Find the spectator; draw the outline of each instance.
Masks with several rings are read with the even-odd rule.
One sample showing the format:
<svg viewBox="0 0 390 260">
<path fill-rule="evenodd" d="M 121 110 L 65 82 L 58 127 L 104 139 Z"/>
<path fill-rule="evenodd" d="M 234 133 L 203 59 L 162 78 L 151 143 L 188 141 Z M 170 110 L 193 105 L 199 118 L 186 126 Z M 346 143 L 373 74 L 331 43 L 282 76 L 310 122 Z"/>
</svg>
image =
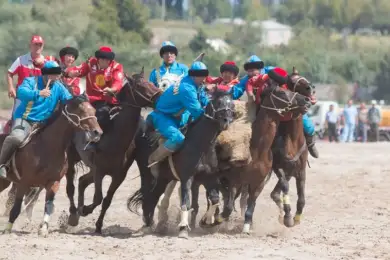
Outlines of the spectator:
<svg viewBox="0 0 390 260">
<path fill-rule="evenodd" d="M 358 114 L 358 137 L 361 137 L 361 142 L 367 142 L 368 121 L 368 110 L 366 107 L 365 103 L 361 102 L 360 107 Z"/>
<path fill-rule="evenodd" d="M 353 101 L 349 99 L 348 103 L 344 109 L 343 114 L 345 122 L 341 140 L 343 142 L 352 142 L 354 138 L 354 133 L 356 126 L 358 113 L 356 107 L 353 106 Z"/>
<path fill-rule="evenodd" d="M 334 105 L 330 105 L 329 108 L 329 110 L 326 115 L 326 126 L 327 124 L 329 142 L 336 141 L 336 142 L 340 141 L 338 139 L 337 126 L 339 121 L 338 119 L 338 115 L 334 109 Z"/>
<path fill-rule="evenodd" d="M 378 142 L 379 140 L 379 126 L 381 119 L 381 115 L 379 110 L 376 106 L 376 104 L 377 103 L 373 102 L 371 107 L 368 112 L 368 122 L 370 125 L 370 130 L 372 135 L 375 142 Z"/>
</svg>

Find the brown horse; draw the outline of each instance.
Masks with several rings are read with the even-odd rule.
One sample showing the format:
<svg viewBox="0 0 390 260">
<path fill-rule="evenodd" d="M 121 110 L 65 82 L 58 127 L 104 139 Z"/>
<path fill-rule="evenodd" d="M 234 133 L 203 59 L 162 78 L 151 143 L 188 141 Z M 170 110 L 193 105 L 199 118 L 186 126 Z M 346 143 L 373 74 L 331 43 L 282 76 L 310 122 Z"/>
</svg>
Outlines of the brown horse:
<svg viewBox="0 0 390 260">
<path fill-rule="evenodd" d="M 7 188 L 11 182 L 17 183 L 16 197 L 14 205 L 11 210 L 8 224 L 4 232 L 10 234 L 13 224 L 20 213 L 22 203 L 24 195 L 30 187 L 44 187 L 46 191 L 44 220 L 40 226 L 39 234 L 47 236 L 48 232 L 48 225 L 50 217 L 54 210 L 54 206 L 53 202 L 57 191 L 59 182 L 64 175 L 67 169 L 67 160 L 66 151 L 70 144 L 73 136 L 78 129 L 82 130 L 89 140 L 98 141 L 102 132 L 102 130 L 97 122 L 94 109 L 86 96 L 83 95 L 74 97 L 59 109 L 52 117 L 46 126 L 33 130 L 20 149 L 16 152 L 11 160 L 11 166 L 9 171 L 8 180 L 0 179 L 0 192 Z M 1 144 L 2 144 L 6 136 L 2 135 Z"/>
<path fill-rule="evenodd" d="M 278 207 L 280 212 L 279 217 L 280 222 L 284 218 L 284 223 L 287 227 L 291 227 L 300 223 L 301 217 L 305 203 L 305 192 L 306 166 L 308 159 L 308 148 L 303 131 L 302 116 L 298 117 L 286 122 L 282 122 L 279 127 L 278 138 L 275 140 L 274 159 L 273 169 L 279 180 L 275 187 L 271 193 L 271 197 Z M 315 92 L 314 87 L 307 79 L 299 75 L 298 71 L 293 66 L 293 72 L 288 78 L 287 82 L 288 88 L 309 98 L 313 102 Z M 296 213 L 293 220 L 291 216 L 291 209 L 289 195 L 289 181 L 291 177 L 295 177 L 298 197 Z M 283 192 L 283 196 L 281 198 L 281 192 Z"/>
<path fill-rule="evenodd" d="M 271 194 L 271 198 L 275 201 L 280 211 L 279 220 L 287 226 L 290 227 L 299 223 L 305 202 L 305 190 L 306 164 L 308 157 L 308 149 L 303 131 L 302 115 L 289 121 L 279 123 L 278 136 L 273 145 L 273 169 L 279 180 Z M 298 93 L 310 98 L 311 102 L 314 100 L 315 88 L 307 79 L 299 75 L 294 66 L 292 74 L 288 76 L 287 82 L 287 86 L 290 90 Z M 290 214 L 291 209 L 288 192 L 289 192 L 289 180 L 295 176 L 298 196 L 297 207 L 297 211 L 293 221 Z M 246 200 L 248 192 L 247 186 L 243 189 L 240 202 L 241 206 L 241 211 L 244 212 L 246 208 Z M 280 196 L 283 190 L 283 197 Z"/>
<path fill-rule="evenodd" d="M 86 216 L 92 213 L 94 209 L 102 203 L 102 209 L 99 217 L 96 223 L 96 232 L 101 233 L 105 214 L 111 203 L 113 196 L 125 178 L 130 167 L 134 160 L 135 156 L 133 139 L 138 129 L 138 126 L 141 119 L 141 108 L 146 107 L 152 107 L 162 92 L 151 83 L 145 80 L 143 67 L 141 72 L 126 78 L 123 88 L 117 96 L 120 105 L 114 108 L 117 114 L 112 116 L 106 133 L 102 136 L 92 160 L 89 159 L 88 152 L 77 146 L 69 150 L 69 168 L 66 175 L 67 179 L 67 193 L 70 203 L 68 224 L 72 226 L 78 225 L 79 220 L 79 216 Z M 78 195 L 78 209 L 76 208 L 74 200 L 74 192 L 75 188 L 73 183 L 75 172 L 75 164 L 82 159 L 86 165 L 90 167 L 90 172 L 84 175 L 79 178 Z M 85 190 L 91 183 L 95 183 L 95 192 L 92 205 L 84 206 L 84 194 Z M 106 195 L 103 201 L 102 186 L 102 180 L 107 175 L 111 176 L 112 180 Z"/>
<path fill-rule="evenodd" d="M 250 146 L 252 160 L 250 164 L 240 168 L 232 168 L 223 172 L 224 178 L 228 179 L 229 191 L 227 200 L 223 211 L 221 217 L 225 219 L 229 217 L 233 209 L 233 202 L 238 190 L 241 185 L 248 185 L 248 191 L 249 195 L 248 202 L 248 207 L 245 214 L 245 220 L 243 230 L 244 233 L 249 233 L 250 227 L 252 223 L 253 215 L 257 198 L 260 194 L 269 178 L 272 172 L 273 158 L 271 148 L 279 125 L 282 118 L 288 114 L 295 118 L 306 112 L 310 104 L 310 99 L 304 96 L 292 91 L 280 88 L 276 83 L 270 81 L 270 85 L 263 93 L 262 103 L 258 107 L 256 118 L 252 126 L 252 136 Z M 285 96 L 280 97 L 281 93 Z M 279 92 L 279 95 L 274 94 Z"/>
</svg>

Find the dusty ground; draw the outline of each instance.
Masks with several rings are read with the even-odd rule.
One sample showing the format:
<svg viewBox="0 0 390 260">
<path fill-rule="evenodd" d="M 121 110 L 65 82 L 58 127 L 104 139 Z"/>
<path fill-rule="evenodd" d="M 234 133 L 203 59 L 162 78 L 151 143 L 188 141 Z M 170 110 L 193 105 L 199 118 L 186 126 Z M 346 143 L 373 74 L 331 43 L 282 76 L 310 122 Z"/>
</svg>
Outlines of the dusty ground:
<svg viewBox="0 0 390 260">
<path fill-rule="evenodd" d="M 138 175 L 137 168 L 133 167 L 127 179 L 118 191 L 106 216 L 103 236 L 93 236 L 94 222 L 98 215 L 100 208 L 92 215 L 82 219 L 78 228 L 71 234 L 60 232 L 57 223 L 64 211 L 69 208 L 65 193 L 65 179 L 56 201 L 56 211 L 51 221 L 53 231 L 48 238 L 37 237 L 37 228 L 43 216 L 43 193 L 35 210 L 32 223 L 28 226 L 23 215 L 17 220 L 13 235 L 0 235 L 0 259 L 68 259 L 183 259 L 267 259 L 271 260 L 282 259 L 390 259 L 390 190 L 387 176 L 390 172 L 390 165 L 387 143 L 377 144 L 333 144 L 323 143 L 319 145 L 322 159 L 310 161 L 312 169 L 308 169 L 306 206 L 303 220 L 300 226 L 288 229 L 280 225 L 277 220 L 277 208 L 268 196 L 275 183 L 275 177 L 271 180 L 258 200 L 255 216 L 255 232 L 250 236 L 234 233 L 230 230 L 240 230 L 243 222 L 238 220 L 224 227 L 216 234 L 205 234 L 199 227 L 189 240 L 181 240 L 173 236 L 161 237 L 153 234 L 143 237 L 135 237 L 130 234 L 142 226 L 141 218 L 127 211 L 126 200 L 139 186 L 139 179 L 130 180 Z M 291 197 L 294 204 L 296 200 L 295 185 L 292 185 Z M 172 212 L 177 213 L 177 198 L 171 201 L 173 205 Z M 92 201 L 92 188 L 88 188 L 87 203 Z M 1 203 L 4 204 L 5 194 L 1 194 Z M 2 217 L 0 224 L 4 224 L 7 220 Z M 176 225 L 172 224 L 172 230 L 176 230 Z"/>
</svg>

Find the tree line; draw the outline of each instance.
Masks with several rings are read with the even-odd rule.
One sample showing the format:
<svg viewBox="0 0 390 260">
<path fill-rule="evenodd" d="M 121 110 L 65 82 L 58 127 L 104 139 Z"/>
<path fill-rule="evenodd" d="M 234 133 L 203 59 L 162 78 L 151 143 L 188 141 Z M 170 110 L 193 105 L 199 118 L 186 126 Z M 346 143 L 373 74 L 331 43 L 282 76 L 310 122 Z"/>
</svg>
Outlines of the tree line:
<svg viewBox="0 0 390 260">
<path fill-rule="evenodd" d="M 390 45 L 386 39 L 379 43 L 373 37 L 361 39 L 352 34 L 364 25 L 385 33 L 390 20 L 381 18 L 383 13 L 390 12 L 388 1 L 374 0 L 355 0 L 350 4 L 345 4 L 348 0 L 339 1 L 305 0 L 284 1 L 277 8 L 271 4 L 261 4 L 260 0 L 237 1 L 233 9 L 228 0 L 192 0 L 190 9 L 184 11 L 180 0 L 171 1 L 165 0 L 167 11 L 166 19 L 200 19 L 205 25 L 198 28 L 195 24 L 188 23 L 189 30 L 194 27 L 199 32 L 184 46 L 179 46 L 179 61 L 188 64 L 202 51 L 206 52 L 205 61 L 213 75 L 219 75 L 219 67 L 225 60 L 235 60 L 243 73 L 243 63 L 252 54 L 258 54 L 268 65 L 281 66 L 289 69 L 296 66 L 300 72 L 315 82 L 344 84 L 348 82 L 356 82 L 361 86 L 379 86 L 377 95 L 390 101 L 390 91 L 388 86 L 390 79 Z M 41 34 L 46 39 L 45 54 L 57 54 L 60 49 L 66 45 L 75 46 L 81 51 L 78 64 L 89 56 L 101 45 L 111 45 L 115 51 L 118 59 L 124 66 L 127 72 L 136 71 L 145 66 L 149 71 L 161 63 L 157 50 L 151 50 L 149 44 L 153 36 L 148 24 L 150 18 L 161 18 L 156 10 L 161 10 L 161 1 L 133 0 L 92 0 L 88 1 L 70 0 L 36 0 L 26 4 L 11 4 L 6 0 L 0 0 L 0 45 L 1 79 L 4 79 L 7 69 L 17 56 L 27 52 L 28 42 L 33 33 Z M 207 32 L 207 23 L 219 17 L 242 17 L 248 21 L 275 17 L 280 21 L 292 26 L 295 36 L 287 46 L 267 47 L 258 44 L 262 41 L 260 29 L 247 26 L 237 27 L 231 26 L 228 33 L 223 37 L 233 50 L 228 55 L 221 55 L 206 43 L 206 39 L 214 36 Z M 350 35 L 339 34 L 346 28 L 350 30 Z M 375 19 L 374 23 L 369 23 L 370 19 Z"/>
</svg>

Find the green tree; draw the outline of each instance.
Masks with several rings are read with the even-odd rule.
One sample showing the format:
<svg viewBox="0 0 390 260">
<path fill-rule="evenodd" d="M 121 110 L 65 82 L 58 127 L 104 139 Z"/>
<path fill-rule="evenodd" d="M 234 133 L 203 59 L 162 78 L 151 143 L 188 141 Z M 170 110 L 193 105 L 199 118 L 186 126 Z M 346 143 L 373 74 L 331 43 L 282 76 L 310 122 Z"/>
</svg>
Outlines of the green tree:
<svg viewBox="0 0 390 260">
<path fill-rule="evenodd" d="M 377 99 L 383 99 L 387 101 L 390 101 L 390 54 L 386 54 L 382 60 L 381 60 L 379 68 L 379 71 L 378 71 L 374 81 L 377 88 L 377 89 L 374 93 L 374 97 Z"/>
<path fill-rule="evenodd" d="M 200 29 L 197 34 L 193 37 L 189 43 L 189 47 L 193 53 L 197 53 L 202 52 L 210 48 L 209 44 L 205 41 L 207 40 L 207 36 L 204 30 Z"/>
</svg>

